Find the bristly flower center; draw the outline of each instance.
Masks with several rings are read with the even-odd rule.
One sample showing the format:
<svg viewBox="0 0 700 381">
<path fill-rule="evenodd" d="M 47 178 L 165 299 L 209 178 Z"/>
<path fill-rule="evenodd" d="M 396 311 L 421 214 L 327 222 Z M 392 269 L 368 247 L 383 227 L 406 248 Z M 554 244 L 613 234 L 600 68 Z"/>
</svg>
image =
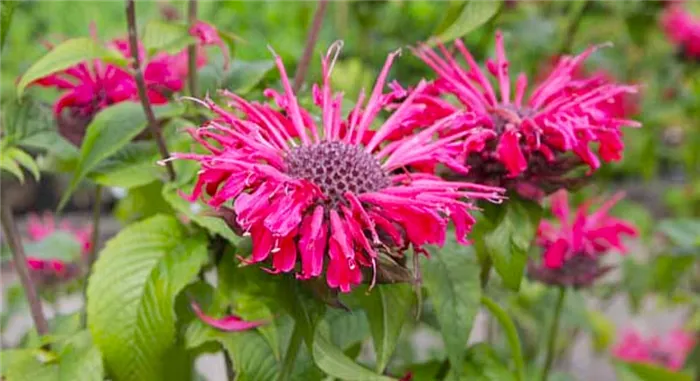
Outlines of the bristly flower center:
<svg viewBox="0 0 700 381">
<path fill-rule="evenodd" d="M 366 152 L 359 146 L 336 141 L 331 142 L 326 141 L 314 145 L 298 147 L 291 151 L 285 160 L 287 165 L 287 173 L 292 177 L 309 180 L 318 186 L 329 199 L 329 203 L 335 205 L 345 199 L 344 195 L 347 191 L 357 194 L 377 191 L 390 185 L 389 178 L 376 159 L 370 154 Z"/>
<path fill-rule="evenodd" d="M 519 109 L 512 105 L 500 105 L 491 111 L 491 116 L 494 126 L 495 131 L 499 134 L 503 132 L 507 124 L 512 124 L 518 127 L 521 123 L 523 118 L 532 115 L 532 110 L 525 108 Z"/>
</svg>

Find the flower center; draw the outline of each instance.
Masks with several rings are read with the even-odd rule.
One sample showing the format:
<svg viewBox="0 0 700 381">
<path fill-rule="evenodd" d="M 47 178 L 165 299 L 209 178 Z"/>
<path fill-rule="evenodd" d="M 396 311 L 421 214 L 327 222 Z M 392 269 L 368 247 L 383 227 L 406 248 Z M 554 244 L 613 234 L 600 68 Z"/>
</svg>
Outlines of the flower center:
<svg viewBox="0 0 700 381">
<path fill-rule="evenodd" d="M 511 124 L 518 126 L 522 123 L 522 118 L 530 115 L 531 111 L 527 109 L 517 109 L 514 105 L 500 105 L 491 111 L 491 116 L 496 132 L 500 134 L 504 131 L 506 125 Z"/>
<path fill-rule="evenodd" d="M 334 205 L 345 199 L 344 195 L 347 191 L 358 194 L 373 192 L 389 186 L 389 178 L 376 159 L 359 146 L 336 141 L 331 142 L 325 141 L 314 145 L 298 147 L 291 151 L 285 160 L 288 174 L 293 177 L 308 180 L 316 184 L 329 199 L 330 204 Z"/>
</svg>

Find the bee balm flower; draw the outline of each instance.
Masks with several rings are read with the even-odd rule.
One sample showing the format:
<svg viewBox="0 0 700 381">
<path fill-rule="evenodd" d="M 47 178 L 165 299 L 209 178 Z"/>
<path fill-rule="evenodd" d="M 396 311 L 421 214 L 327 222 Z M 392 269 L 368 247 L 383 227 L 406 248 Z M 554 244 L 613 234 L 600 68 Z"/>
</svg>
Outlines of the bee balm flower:
<svg viewBox="0 0 700 381">
<path fill-rule="evenodd" d="M 138 93 L 135 79 L 127 69 L 99 60 L 91 60 L 39 79 L 34 84 L 58 89 L 63 92 L 54 104 L 54 112 L 60 132 L 66 139 L 76 145 L 80 145 L 88 125 L 96 113 L 111 105 L 125 101 L 138 101 Z M 139 45 L 139 55 L 142 62 L 144 79 L 149 100 L 153 104 L 166 104 L 171 94 L 182 90 L 188 72 L 187 49 L 173 55 L 165 52 L 158 52 L 148 58 L 143 46 Z M 188 31 L 198 41 L 197 67 L 205 65 L 207 61 L 203 46 L 215 45 L 221 48 L 228 61 L 228 52 L 215 29 L 206 23 L 198 22 Z M 115 39 L 106 44 L 108 48 L 119 51 L 125 58 L 131 59 L 129 43 L 124 39 Z"/>
<path fill-rule="evenodd" d="M 671 3 L 663 12 L 661 20 L 661 24 L 668 38 L 672 43 L 676 44 L 683 55 L 690 59 L 700 60 L 700 17 L 695 17 L 680 3 Z"/>
<path fill-rule="evenodd" d="M 496 60 L 487 60 L 486 67 L 498 86 L 493 85 L 461 41 L 455 40 L 455 46 L 468 65 L 464 68 L 443 45 L 439 45 L 439 53 L 425 45 L 419 46 L 414 52 L 439 75 L 433 86 L 442 93 L 456 97 L 458 106 L 440 97 L 425 95 L 426 113 L 439 117 L 461 111 L 460 123 L 455 124 L 455 132 L 466 134 L 461 141 L 461 149 L 457 151 L 461 160 L 465 160 L 468 170 L 467 179 L 516 189 L 526 197 L 537 198 L 571 184 L 564 176 L 573 168 L 585 162 L 593 172 L 600 166 L 600 160 L 611 161 L 621 159 L 623 147 L 621 126 L 640 126 L 637 122 L 612 116 L 605 104 L 615 101 L 619 94 L 636 92 L 636 87 L 603 81 L 596 77 L 575 78 L 575 74 L 582 63 L 598 47 L 591 47 L 578 56 L 565 56 L 559 59 L 551 73 L 535 87 L 528 92 L 528 78 L 522 72 L 512 84 L 501 32 L 496 32 Z M 598 145 L 598 156 L 593 151 L 593 144 Z"/>
<path fill-rule="evenodd" d="M 628 362 L 635 362 L 659 365 L 673 371 L 677 371 L 681 370 L 686 358 L 690 353 L 695 345 L 696 339 L 692 334 L 678 329 L 673 330 L 664 336 L 654 336 L 650 338 L 644 338 L 637 330 L 630 329 L 623 334 L 620 341 L 612 352 L 615 357 Z"/>
<path fill-rule="evenodd" d="M 537 243 L 543 250 L 542 261 L 538 266 L 531 262 L 528 268 L 529 276 L 550 285 L 581 287 L 588 286 L 599 277 L 609 271 L 610 267 L 600 266 L 599 257 L 614 249 L 624 254 L 627 250 L 621 241 L 621 236 L 626 235 L 634 237 L 638 234 L 634 226 L 625 221 L 609 216 L 608 212 L 623 195 L 619 194 L 602 204 L 596 212 L 588 213 L 588 207 L 592 202 L 583 203 L 572 217 L 569 209 L 567 193 L 562 190 L 551 196 L 551 211 L 558 220 L 558 225 L 546 220 L 541 221 L 537 235 Z"/>
<path fill-rule="evenodd" d="M 377 121 L 377 115 L 387 103 L 382 93 L 390 67 L 397 53 L 389 56 L 365 105 L 362 94 L 347 118 L 341 117 L 342 93 L 331 93 L 330 74 L 340 48 L 336 43 L 322 60 L 323 84 L 314 91 L 314 100 L 321 110 L 321 117 L 316 121 L 307 110 L 301 108 L 291 87 L 282 60 L 275 55 L 283 86 L 282 94 L 269 89 L 265 93 L 274 98 L 281 111 L 269 105 L 247 101 L 234 94 L 224 92 L 231 100 L 232 113 L 206 99 L 204 103 L 219 116 L 190 133 L 208 150 L 208 154 L 178 153 L 173 158 L 198 160 L 202 167 L 190 199 L 194 200 L 206 193 L 208 205 L 229 212 L 238 228 L 252 238 L 253 247 L 249 262 L 272 261 L 272 273 L 295 272 L 300 279 L 319 277 L 324 273 L 328 286 L 346 292 L 363 280 L 362 268 L 377 270 L 379 255 L 400 256 L 410 246 L 420 253 L 427 244 L 443 245 L 449 219 L 454 222 L 458 242 L 467 243 L 465 236 L 474 222 L 468 211 L 474 208 L 469 200 L 486 199 L 496 202 L 502 200 L 502 189 L 463 182 L 447 182 L 433 175 L 404 172 L 403 168 L 415 162 L 447 160 L 442 148 L 457 139 L 459 134 L 437 140 L 434 136 L 454 120 L 449 117 L 437 122 L 433 127 L 394 142 L 385 138 L 400 128 L 402 120 L 421 110 L 419 106 L 412 103 L 414 95 L 410 95 L 384 122 Z M 376 120 L 378 127 L 373 130 L 369 129 Z"/>
</svg>

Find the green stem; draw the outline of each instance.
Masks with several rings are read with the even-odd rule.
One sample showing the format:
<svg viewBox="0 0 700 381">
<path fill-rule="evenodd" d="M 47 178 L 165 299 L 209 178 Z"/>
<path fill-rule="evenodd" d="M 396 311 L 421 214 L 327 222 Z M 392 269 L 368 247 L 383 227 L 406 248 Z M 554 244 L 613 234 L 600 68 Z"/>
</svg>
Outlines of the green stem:
<svg viewBox="0 0 700 381">
<path fill-rule="evenodd" d="M 489 310 L 492 315 L 496 318 L 505 332 L 508 343 L 510 347 L 511 353 L 515 367 L 515 375 L 517 381 L 521 381 L 525 380 L 525 367 L 520 340 L 515 325 L 512 320 L 506 312 L 492 300 L 485 296 L 481 296 L 481 304 Z"/>
<path fill-rule="evenodd" d="M 554 314 L 550 327 L 547 348 L 546 357 L 541 379 L 542 381 L 546 381 L 547 379 L 553 363 L 557 336 L 558 335 L 559 323 L 566 293 L 566 287 L 559 287 L 558 291 L 558 295 L 555 307 Z"/>
<path fill-rule="evenodd" d="M 291 375 L 293 371 L 297 355 L 303 339 L 302 335 L 302 331 L 296 323 L 295 324 L 284 358 L 283 364 L 278 380 L 279 381 L 286 381 L 291 379 Z"/>
<path fill-rule="evenodd" d="M 578 4 L 573 4 L 571 5 L 573 8 L 571 12 L 572 16 L 572 19 L 568 26 L 566 31 L 564 34 L 564 39 L 559 49 L 558 48 L 559 55 L 566 54 L 571 52 L 571 46 L 573 42 L 578 30 L 582 19 L 585 12 L 590 8 L 591 4 L 591 0 L 585 0 Z"/>
</svg>

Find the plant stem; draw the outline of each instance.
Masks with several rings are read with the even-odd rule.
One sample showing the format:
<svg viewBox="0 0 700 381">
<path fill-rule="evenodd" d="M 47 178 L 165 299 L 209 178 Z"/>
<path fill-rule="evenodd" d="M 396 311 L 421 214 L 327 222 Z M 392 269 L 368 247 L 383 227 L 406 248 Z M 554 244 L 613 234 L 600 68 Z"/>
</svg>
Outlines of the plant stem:
<svg viewBox="0 0 700 381">
<path fill-rule="evenodd" d="M 584 14 L 588 9 L 591 5 L 591 0 L 585 0 L 579 4 L 572 3 L 571 7 L 575 7 L 572 11 L 572 19 L 568 26 L 566 31 L 564 34 L 564 39 L 559 49 L 558 48 L 559 55 L 566 54 L 571 52 L 571 46 L 573 42 L 578 30 L 582 19 Z"/>
<path fill-rule="evenodd" d="M 282 367 L 278 381 L 286 381 L 290 379 L 291 374 L 293 371 L 297 355 L 302 342 L 302 331 L 295 322 L 295 325 L 285 354 L 283 363 Z"/>
<path fill-rule="evenodd" d="M 506 312 L 492 300 L 485 296 L 481 296 L 481 304 L 485 306 L 498 321 L 505 332 L 508 343 L 510 347 L 511 353 L 516 370 L 515 375 L 517 381 L 523 381 L 525 378 L 525 367 L 520 340 L 515 325 L 512 320 Z"/>
<path fill-rule="evenodd" d="M 196 44 L 194 43 L 188 46 L 188 83 L 190 95 L 193 97 L 197 97 L 197 53 Z M 197 21 L 197 0 L 189 0 L 188 5 L 188 20 L 190 31 Z"/>
<path fill-rule="evenodd" d="M 558 287 L 558 294 L 553 317 L 549 332 L 545 362 L 542 374 L 541 380 L 546 381 L 554 359 L 554 354 L 558 333 L 559 323 L 566 293 L 566 287 Z"/>
<path fill-rule="evenodd" d="M 129 42 L 133 63 L 134 76 L 137 86 L 140 101 L 144 110 L 148 122 L 148 126 L 153 137 L 156 141 L 158 148 L 163 159 L 168 159 L 170 155 L 156 120 L 149 100 L 147 95 L 145 82 L 141 69 L 138 45 L 138 37 L 136 28 L 135 9 L 134 0 L 126 0 L 126 10 Z M 170 181 L 174 181 L 176 177 L 172 162 L 166 161 L 165 163 Z"/>
<path fill-rule="evenodd" d="M 97 252 L 99 237 L 101 213 L 103 186 L 98 184 L 95 189 L 95 195 L 92 218 L 92 224 L 91 245 L 87 260 L 85 264 L 85 276 L 83 288 L 83 297 L 85 304 L 85 309 L 87 308 L 87 293 L 88 279 L 91 273 L 92 268 L 97 258 Z M 85 327 L 87 323 L 87 311 L 85 310 L 82 317 L 82 321 L 81 325 Z"/>
<path fill-rule="evenodd" d="M 293 83 L 293 89 L 295 93 L 298 91 L 302 84 L 306 75 L 312 54 L 320 31 L 327 6 L 327 0 L 319 0 L 317 8 L 312 21 L 312 25 L 307 38 L 303 54 L 298 64 Z"/>
<path fill-rule="evenodd" d="M 37 291 L 30 277 L 28 269 L 26 256 L 21 242 L 21 238 L 18 231 L 12 214 L 11 207 L 3 201 L 0 207 L 0 219 L 4 235 L 12 252 L 14 266 L 17 272 L 29 304 L 31 315 L 38 333 L 41 337 L 49 334 L 48 324 L 43 312 L 42 305 L 37 293 Z"/>
</svg>

